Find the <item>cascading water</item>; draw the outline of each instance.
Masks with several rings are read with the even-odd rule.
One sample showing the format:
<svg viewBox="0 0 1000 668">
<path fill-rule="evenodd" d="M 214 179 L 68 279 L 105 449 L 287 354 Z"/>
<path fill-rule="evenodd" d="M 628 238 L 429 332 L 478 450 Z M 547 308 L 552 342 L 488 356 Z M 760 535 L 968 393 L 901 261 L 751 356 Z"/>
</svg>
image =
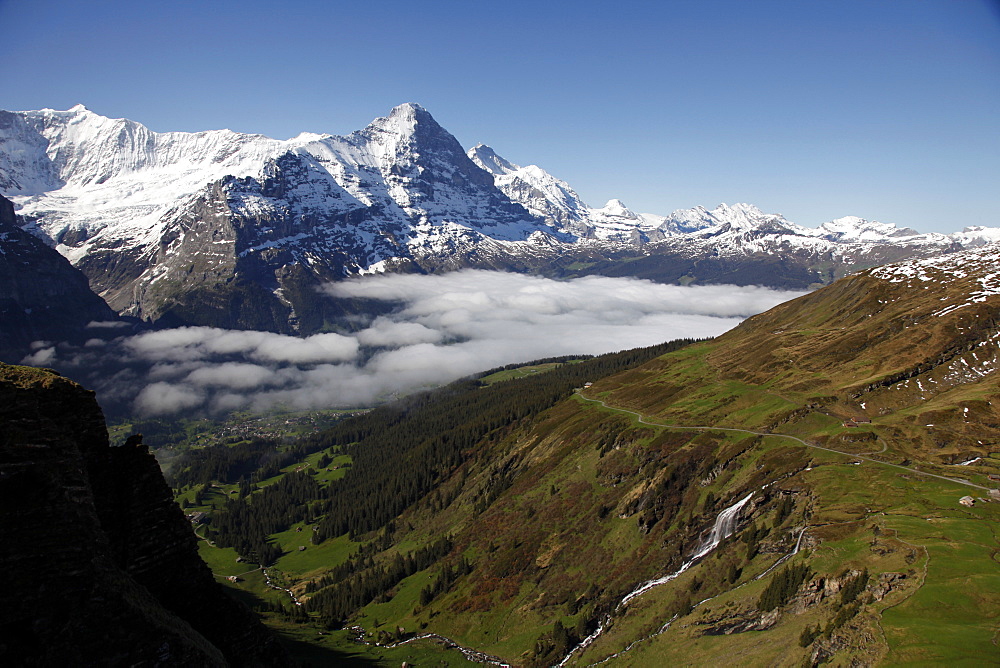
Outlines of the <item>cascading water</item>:
<svg viewBox="0 0 1000 668">
<path fill-rule="evenodd" d="M 754 492 L 750 492 L 741 500 L 720 512 L 709 535 L 691 558 L 692 561 L 704 556 L 714 549 L 720 542 L 732 534 L 736 527 L 739 518 L 739 514 Z"/>
<path fill-rule="evenodd" d="M 754 492 L 750 492 L 739 501 L 721 511 L 717 517 L 710 532 L 687 561 L 676 571 L 660 578 L 648 581 L 640 585 L 622 599 L 616 607 L 616 611 L 624 607 L 636 597 L 657 586 L 673 580 L 683 573 L 695 563 L 714 549 L 723 540 L 732 534 L 736 528 L 740 512 L 752 496 Z M 606 618 L 600 621 L 597 629 L 569 652 L 556 667 L 564 667 L 573 655 L 587 647 L 602 634 L 610 617 Z"/>
</svg>

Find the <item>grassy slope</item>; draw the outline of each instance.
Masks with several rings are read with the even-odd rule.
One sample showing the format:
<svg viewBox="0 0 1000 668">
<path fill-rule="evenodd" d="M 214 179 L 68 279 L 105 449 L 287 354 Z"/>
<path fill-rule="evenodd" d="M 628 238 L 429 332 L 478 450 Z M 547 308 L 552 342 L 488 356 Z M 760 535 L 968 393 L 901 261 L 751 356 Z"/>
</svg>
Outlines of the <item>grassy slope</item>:
<svg viewBox="0 0 1000 668">
<path fill-rule="evenodd" d="M 947 383 L 947 366 L 960 359 L 986 358 L 981 346 L 956 350 L 948 334 L 980 327 L 982 313 L 960 315 L 955 322 L 935 318 L 908 302 L 873 316 L 858 301 L 894 301 L 869 279 L 861 276 L 852 283 L 809 295 L 815 305 L 789 304 L 757 318 L 724 338 L 621 376 L 598 389 L 606 400 L 679 424 L 715 424 L 798 434 L 812 443 L 889 462 L 911 460 L 914 468 L 993 487 L 984 474 L 1000 472 L 999 461 L 986 457 L 996 441 L 996 413 L 989 401 L 1000 395 L 994 377 Z M 900 571 L 910 574 L 903 591 L 870 606 L 841 640 L 840 660 L 853 653 L 865 662 L 879 659 L 892 663 L 978 663 L 995 657 L 1000 603 L 1000 571 L 996 568 L 998 503 L 980 502 L 971 510 L 956 503 L 965 494 L 984 497 L 986 491 L 917 475 L 867 461 L 856 467 L 848 458 L 812 450 L 813 467 L 789 480 L 811 496 L 809 563 L 819 573 L 833 574 L 845 566 L 869 568 L 873 573 Z M 722 661 L 735 650 L 758 658 L 755 663 L 796 665 L 809 655 L 796 641 L 804 625 L 816 623 L 817 610 L 802 611 L 769 630 L 731 636 L 704 636 L 697 632 L 698 619 L 711 617 L 717 606 L 712 601 L 699 608 L 693 620 L 679 619 L 668 631 L 617 660 L 626 664 L 647 665 L 650 660 Z M 596 659 L 635 639 L 607 634 L 584 658 Z M 859 394 L 858 388 L 891 375 L 922 369 L 915 377 Z M 856 415 L 872 417 L 872 424 L 854 428 L 842 427 L 842 419 Z M 984 455 L 977 467 L 959 467 L 945 463 Z M 903 330 L 896 326 L 904 315 L 914 323 Z M 898 563 L 897 554 L 908 554 L 905 566 Z M 862 330 L 856 322 L 875 319 Z M 878 650 L 861 651 L 862 643 Z"/>
<path fill-rule="evenodd" d="M 634 583 L 668 572 L 690 540 L 715 516 L 700 506 L 708 491 L 725 500 L 768 482 L 796 499 L 794 515 L 766 539 L 766 550 L 749 562 L 739 556 L 741 545 L 729 545 L 676 580 L 644 595 L 578 661 L 592 663 L 659 628 L 675 599 L 713 599 L 614 661 L 634 665 L 669 662 L 715 664 L 739 652 L 752 664 L 799 664 L 820 648 L 836 661 L 905 663 L 976 662 L 995 654 L 1000 593 L 996 529 L 1000 504 L 981 502 L 969 510 L 956 502 L 966 494 L 985 497 L 985 491 L 854 458 L 798 445 L 787 439 L 718 432 L 692 433 L 637 424 L 635 417 L 574 400 L 552 409 L 546 417 L 494 445 L 493 468 L 506 462 L 520 472 L 512 486 L 478 517 L 470 510 L 478 491 L 488 485 L 489 465 L 468 471 L 463 493 L 440 514 L 417 506 L 404 517 L 415 529 L 402 539 L 413 545 L 450 531 L 465 554 L 476 556 L 477 570 L 425 609 L 411 605 L 428 575 L 412 576 L 391 603 L 369 606 L 366 617 L 390 618 L 413 630 L 426 626 L 462 642 L 515 661 L 527 661 L 533 640 L 557 618 L 570 627 L 582 616 L 576 599 L 595 587 L 601 591 L 582 603 L 609 606 Z M 974 328 L 981 313 L 949 323 L 903 303 L 869 318 L 864 307 L 892 301 L 864 276 L 827 293 L 809 295 L 813 303 L 758 317 L 723 339 L 689 348 L 595 385 L 588 394 L 668 424 L 729 427 L 794 434 L 814 444 L 989 486 L 985 473 L 1000 473 L 1000 460 L 987 458 L 974 467 L 957 467 L 950 463 L 998 450 L 992 399 L 1000 395 L 993 377 L 946 384 L 946 366 L 970 351 L 949 352 L 953 331 Z M 881 601 L 872 600 L 836 632 L 805 649 L 797 640 L 805 625 L 828 624 L 840 607 L 834 598 L 785 612 L 771 629 L 724 635 L 704 634 L 718 620 L 750 616 L 769 578 L 750 580 L 773 563 L 804 525 L 807 550 L 794 558 L 809 562 L 816 580 L 836 577 L 848 568 L 907 575 Z M 680 465 L 692 451 L 728 464 L 712 482 L 685 488 L 677 517 L 643 534 L 629 505 L 665 471 Z M 744 570 L 735 588 L 714 586 L 725 563 L 738 564 Z M 773 500 L 753 509 L 745 519 L 764 526 L 773 522 Z M 858 388 L 915 368 L 915 377 L 858 394 Z M 613 448 L 602 456 L 595 446 L 609 433 L 619 434 Z M 844 418 L 871 417 L 872 424 L 845 428 Z M 915 324 L 901 330 L 896 324 L 904 314 Z M 860 345 L 858 327 L 868 328 Z M 937 356 L 941 363 L 920 365 Z"/>
<path fill-rule="evenodd" d="M 985 474 L 1000 472 L 1000 416 L 1000 388 L 993 376 L 956 377 L 955 366 L 982 364 L 996 345 L 978 345 L 994 322 L 990 302 L 943 319 L 932 316 L 941 303 L 908 303 L 874 280 L 861 275 L 754 318 L 716 342 L 696 345 L 596 384 L 586 394 L 607 401 L 611 409 L 575 397 L 483 441 L 476 456 L 441 485 L 441 497 L 455 500 L 442 509 L 433 494 L 408 509 L 396 523 L 395 545 L 380 558 L 410 551 L 448 533 L 457 545 L 446 563 L 465 555 L 476 568 L 426 605 L 420 605 L 420 590 L 437 580 L 440 564 L 405 579 L 384 599 L 365 608 L 357 620 L 370 632 L 401 626 L 409 631 L 432 631 L 516 663 L 546 663 L 545 636 L 557 619 L 568 629 L 611 612 L 614 624 L 572 664 L 589 665 L 640 641 L 613 661 L 614 665 L 722 664 L 737 656 L 748 665 L 799 665 L 806 659 L 848 663 L 979 665 L 996 652 L 1000 590 L 997 531 L 1000 504 L 980 501 L 971 510 L 956 503 L 961 495 L 985 496 L 985 491 L 918 474 L 919 470 L 991 486 Z M 647 592 L 622 611 L 615 604 L 637 584 L 677 569 L 721 508 L 754 490 L 737 535 L 674 581 Z M 277 565 L 289 582 L 313 576 L 341 561 L 357 547 L 343 537 L 297 552 L 309 534 L 292 530 L 275 536 L 290 551 Z M 792 550 L 801 534 L 803 549 L 787 563 L 808 563 L 812 573 L 796 596 L 764 625 L 756 603 L 774 574 L 766 571 Z M 856 615 L 804 648 L 798 642 L 805 627 L 828 627 L 844 608 L 834 590 L 818 601 L 807 592 L 831 581 L 839 587 L 849 570 L 867 569 L 873 576 Z M 846 455 L 805 446 L 791 439 L 701 428 L 722 427 L 791 435 Z M 768 530 L 751 555 L 745 540 L 756 528 Z M 793 499 L 791 515 L 779 521 L 775 513 L 781 499 Z M 635 411 L 660 424 L 646 424 L 614 407 Z M 848 417 L 869 417 L 872 423 L 845 428 Z M 971 468 L 954 465 L 977 456 L 985 458 Z M 899 573 L 886 592 L 879 577 Z M 656 636 L 677 609 L 684 613 Z"/>
</svg>

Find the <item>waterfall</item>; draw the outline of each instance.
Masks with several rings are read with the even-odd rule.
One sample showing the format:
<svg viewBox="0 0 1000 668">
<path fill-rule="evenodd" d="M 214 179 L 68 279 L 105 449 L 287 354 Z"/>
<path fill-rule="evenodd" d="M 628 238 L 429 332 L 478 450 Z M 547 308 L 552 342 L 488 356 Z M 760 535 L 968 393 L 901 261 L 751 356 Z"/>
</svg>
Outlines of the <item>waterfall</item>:
<svg viewBox="0 0 1000 668">
<path fill-rule="evenodd" d="M 618 607 L 626 606 L 631 600 L 654 587 L 672 580 L 684 572 L 698 560 L 708 554 L 724 539 L 733 533 L 741 510 L 751 497 L 754 492 L 750 492 L 742 499 L 719 513 L 709 534 L 692 555 L 678 570 L 668 575 L 644 583 L 624 597 Z"/>
<path fill-rule="evenodd" d="M 733 533 L 736 527 L 740 511 L 750 499 L 754 492 L 750 492 L 741 500 L 720 512 L 709 535 L 691 558 L 691 560 L 695 560 L 709 553 L 723 540 Z"/>
<path fill-rule="evenodd" d="M 641 584 L 623 598 L 615 609 L 620 610 L 636 597 L 657 586 L 673 580 L 683 573 L 700 559 L 712 551 L 723 540 L 732 534 L 736 528 L 740 512 L 753 495 L 752 491 L 739 501 L 721 511 L 717 517 L 710 532 L 693 554 L 678 570 L 665 576 Z M 602 634 L 610 617 L 600 621 L 597 629 L 569 652 L 556 666 L 560 667 L 565 666 L 573 655 L 589 646 L 596 638 Z"/>
</svg>

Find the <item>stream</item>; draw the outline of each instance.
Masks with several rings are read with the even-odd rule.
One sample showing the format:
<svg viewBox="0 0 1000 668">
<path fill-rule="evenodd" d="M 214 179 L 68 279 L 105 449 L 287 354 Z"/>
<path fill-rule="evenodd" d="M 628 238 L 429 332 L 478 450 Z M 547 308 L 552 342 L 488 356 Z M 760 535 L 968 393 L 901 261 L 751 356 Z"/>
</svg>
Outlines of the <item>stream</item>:
<svg viewBox="0 0 1000 668">
<path fill-rule="evenodd" d="M 263 565 L 260 569 L 265 577 L 265 582 L 268 587 L 287 593 L 296 606 L 302 606 L 301 602 L 291 590 L 276 584 L 271 580 L 271 576 Z"/>
<path fill-rule="evenodd" d="M 751 499 L 753 492 L 749 492 L 745 497 L 720 512 L 716 519 L 710 532 L 687 561 L 677 570 L 665 576 L 651 580 L 641 584 L 625 596 L 617 605 L 615 611 L 619 611 L 640 595 L 655 587 L 668 582 L 678 577 L 703 557 L 710 553 L 723 540 L 732 534 L 736 528 L 741 510 Z M 597 629 L 569 652 L 556 666 L 560 668 L 565 665 L 576 653 L 585 649 L 602 634 L 610 620 L 610 615 L 599 621 Z"/>
</svg>

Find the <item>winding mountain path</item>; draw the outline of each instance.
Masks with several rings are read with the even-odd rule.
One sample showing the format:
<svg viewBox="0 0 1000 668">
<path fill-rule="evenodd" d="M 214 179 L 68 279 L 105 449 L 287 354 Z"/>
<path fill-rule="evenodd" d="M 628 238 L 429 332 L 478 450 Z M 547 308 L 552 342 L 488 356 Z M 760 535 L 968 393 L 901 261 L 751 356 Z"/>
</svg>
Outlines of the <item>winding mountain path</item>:
<svg viewBox="0 0 1000 668">
<path fill-rule="evenodd" d="M 792 435 L 767 432 L 758 432 L 745 429 L 714 426 L 694 426 L 669 424 L 650 420 L 638 412 L 610 405 L 603 400 L 586 397 L 578 389 L 575 394 L 585 401 L 599 404 L 606 409 L 633 415 L 642 424 L 669 429 L 704 431 L 719 431 L 740 433 L 764 437 L 770 437 L 790 439 L 806 447 L 842 455 L 848 457 L 902 470 L 912 474 L 930 477 L 979 489 L 989 492 L 990 488 L 973 483 L 969 481 L 926 472 L 905 466 L 890 463 L 864 456 L 821 446 L 811 443 Z"/>
</svg>

